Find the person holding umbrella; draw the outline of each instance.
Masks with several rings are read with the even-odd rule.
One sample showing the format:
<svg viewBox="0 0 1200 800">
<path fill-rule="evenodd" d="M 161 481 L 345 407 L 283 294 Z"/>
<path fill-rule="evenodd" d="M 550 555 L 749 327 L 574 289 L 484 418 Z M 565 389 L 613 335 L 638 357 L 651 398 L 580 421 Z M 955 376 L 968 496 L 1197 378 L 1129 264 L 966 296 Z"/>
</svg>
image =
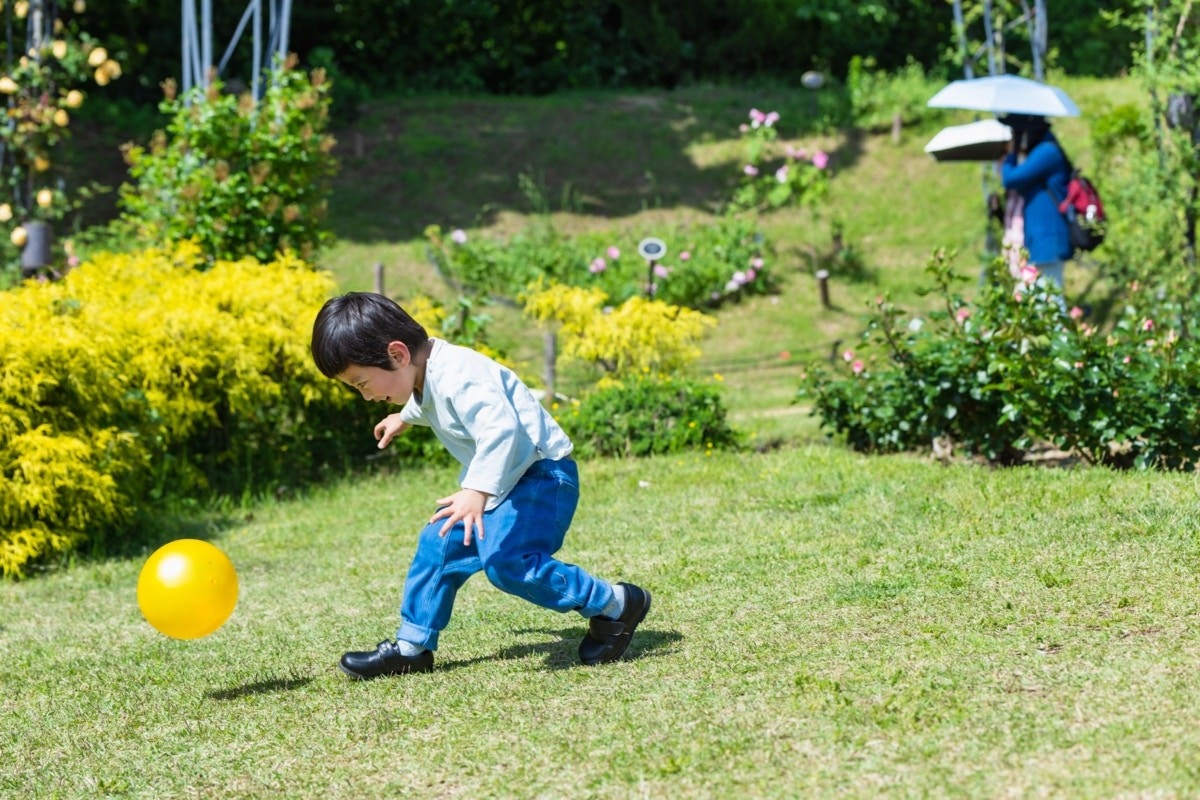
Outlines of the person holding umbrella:
<svg viewBox="0 0 1200 800">
<path fill-rule="evenodd" d="M 1066 197 L 1071 173 L 1071 166 L 1063 150 L 1055 138 L 1045 117 L 1027 114 L 1012 113 L 999 117 L 999 121 L 1011 128 L 1013 134 L 1008 154 L 998 162 L 1003 187 L 1017 194 L 1015 198 L 1022 210 L 1020 220 L 1023 230 L 1023 245 L 1028 254 L 1028 263 L 1062 289 L 1064 285 L 1065 261 L 1073 256 L 1067 223 L 1058 209 L 1059 198 Z"/>
<path fill-rule="evenodd" d="M 1071 168 L 1066 155 L 1050 130 L 1047 117 L 1078 117 L 1080 109 L 1061 88 L 1019 76 L 1003 74 L 954 81 L 939 91 L 926 104 L 932 108 L 948 108 L 991 112 L 1012 131 L 1007 154 L 996 164 L 1004 186 L 1009 191 L 1007 239 L 1025 247 L 1029 254 L 1028 262 L 1059 286 L 1063 286 L 1065 261 L 1073 255 L 1066 219 L 1058 212 L 1056 198 L 1066 198 Z M 976 160 L 977 150 L 960 158 L 954 155 L 953 160 Z M 998 138 L 989 134 L 988 142 Z"/>
</svg>

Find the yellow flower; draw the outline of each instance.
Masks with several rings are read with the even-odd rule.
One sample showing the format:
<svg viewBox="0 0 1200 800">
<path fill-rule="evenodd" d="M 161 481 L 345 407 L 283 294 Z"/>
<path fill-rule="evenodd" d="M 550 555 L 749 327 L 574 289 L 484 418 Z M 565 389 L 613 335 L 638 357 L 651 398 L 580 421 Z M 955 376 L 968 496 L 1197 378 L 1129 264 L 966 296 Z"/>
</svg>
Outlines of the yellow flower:
<svg viewBox="0 0 1200 800">
<path fill-rule="evenodd" d="M 713 379 L 718 382 L 723 382 L 724 378 L 722 374 L 718 373 L 714 373 L 713 375 Z"/>
<path fill-rule="evenodd" d="M 38 172 L 46 172 L 50 167 L 50 162 L 47 157 L 39 155 L 34 159 L 33 166 L 34 170 Z"/>
<path fill-rule="evenodd" d="M 4 76 L 0 78 L 0 93 L 8 94 L 9 95 L 16 93 L 20 88 L 10 76 Z"/>
<path fill-rule="evenodd" d="M 51 189 L 47 188 L 43 188 L 36 194 L 36 201 L 39 206 L 43 208 L 47 208 L 53 203 L 53 193 Z"/>
<path fill-rule="evenodd" d="M 110 81 L 110 74 L 102 68 L 97 68 L 94 73 L 94 79 L 98 86 L 106 86 Z"/>
<path fill-rule="evenodd" d="M 22 226 L 17 226 L 11 231 L 10 238 L 13 244 L 17 247 L 23 247 L 27 238 L 26 230 Z"/>
<path fill-rule="evenodd" d="M 75 0 L 73 5 L 73 9 L 74 13 L 78 14 L 82 14 L 86 9 L 86 4 L 85 0 Z"/>
<path fill-rule="evenodd" d="M 122 72 L 119 63 L 111 58 L 102 63 L 100 68 L 106 71 L 111 79 L 116 79 L 122 76 Z"/>
<path fill-rule="evenodd" d="M 70 108 L 78 108 L 83 103 L 84 97 L 83 92 L 72 88 L 67 94 L 65 100 L 66 106 Z"/>
<path fill-rule="evenodd" d="M 90 53 L 88 57 L 88 65 L 94 68 L 99 67 L 108 59 L 108 55 L 106 49 L 102 47 L 95 47 Z"/>
<path fill-rule="evenodd" d="M 60 127 L 65 127 L 69 124 L 70 120 L 69 114 L 63 109 L 58 109 L 53 116 L 54 123 Z"/>
<path fill-rule="evenodd" d="M 0 205 L 0 222 L 7 222 L 11 220 L 13 215 L 11 205 L 5 203 Z"/>
<path fill-rule="evenodd" d="M 27 0 L 18 0 L 13 7 L 13 12 L 18 19 L 23 19 L 27 16 L 29 5 Z"/>
<path fill-rule="evenodd" d="M 66 41 L 60 39 L 53 41 L 51 48 L 52 53 L 56 59 L 62 60 L 67 55 L 68 47 Z"/>
</svg>

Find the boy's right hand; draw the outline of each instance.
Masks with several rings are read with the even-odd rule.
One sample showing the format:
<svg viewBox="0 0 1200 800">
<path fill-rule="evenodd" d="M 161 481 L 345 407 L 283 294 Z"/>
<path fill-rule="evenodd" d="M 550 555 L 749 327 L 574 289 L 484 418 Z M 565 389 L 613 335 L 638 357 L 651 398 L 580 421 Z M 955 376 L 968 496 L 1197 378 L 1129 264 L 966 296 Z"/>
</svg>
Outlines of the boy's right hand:
<svg viewBox="0 0 1200 800">
<path fill-rule="evenodd" d="M 388 446 L 395 437 L 411 426 L 402 420 L 400 413 L 394 413 L 386 417 L 375 426 L 374 431 L 374 435 L 378 442 L 378 448 L 382 449 Z"/>
</svg>

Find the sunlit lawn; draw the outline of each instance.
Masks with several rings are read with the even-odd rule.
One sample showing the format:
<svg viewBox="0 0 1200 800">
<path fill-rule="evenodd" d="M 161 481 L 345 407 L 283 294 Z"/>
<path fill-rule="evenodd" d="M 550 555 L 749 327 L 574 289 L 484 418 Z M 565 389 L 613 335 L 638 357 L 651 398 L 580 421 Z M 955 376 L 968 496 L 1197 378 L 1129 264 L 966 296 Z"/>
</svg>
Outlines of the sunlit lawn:
<svg viewBox="0 0 1200 800">
<path fill-rule="evenodd" d="M 975 275 L 984 234 L 979 166 L 935 163 L 920 150 L 938 126 L 863 137 L 814 133 L 802 125 L 812 99 L 793 90 L 695 89 L 634 95 L 596 93 L 540 98 L 406 98 L 375 105 L 359 130 L 340 133 L 343 165 L 332 209 L 340 242 L 321 260 L 346 289 L 371 289 L 375 262 L 385 264 L 385 289 L 400 300 L 418 293 L 453 298 L 425 261 L 421 230 L 430 222 L 497 236 L 521 229 L 532 211 L 515 178 L 522 172 L 542 182 L 563 230 L 703 222 L 740 163 L 735 129 L 750 106 L 779 109 L 797 144 L 832 151 L 837 172 L 827 207 L 766 216 L 761 225 L 776 246 L 780 292 L 723 308 L 694 373 L 724 386 L 726 403 L 752 448 L 744 453 L 584 463 L 584 501 L 563 557 L 653 589 L 656 604 L 626 662 L 592 670 L 575 665 L 582 624 L 504 596 L 477 577 L 463 591 L 433 674 L 357 685 L 333 666 L 343 649 L 369 647 L 390 633 L 416 526 L 453 480 L 453 470 L 408 468 L 347 481 L 295 499 L 199 515 L 184 529 L 164 522 L 161 539 L 202 534 L 226 550 L 239 567 L 243 594 L 232 621 L 208 639 L 177 643 L 154 632 L 138 615 L 133 589 L 142 557 L 82 563 L 0 590 L 0 797 L 926 797 L 1182 797 L 1200 794 L 1200 694 L 1196 688 L 1200 484 L 1193 475 L 938 465 L 921 456 L 866 458 L 825 443 L 815 420 L 792 402 L 804 360 L 854 345 L 867 304 L 881 292 L 921 309 L 922 264 L 935 245 L 959 250 L 963 275 Z M 834 274 L 830 308 L 821 307 L 809 260 L 827 251 L 835 218 L 863 257 L 866 279 Z M 540 374 L 541 336 L 507 308 L 494 306 L 492 334 L 532 377 Z M 1129 83 L 1076 81 L 1066 86 L 1086 112 L 1138 98 Z M 1087 159 L 1087 119 L 1056 125 L 1077 160 Z M 562 370 L 563 390 L 581 389 L 582 371 Z"/>
<path fill-rule="evenodd" d="M 1086 470 L 948 468 L 914 457 L 866 458 L 817 445 L 773 452 L 583 463 L 584 501 L 563 556 L 606 575 L 651 587 L 656 602 L 625 662 L 594 669 L 575 664 L 581 619 L 533 608 L 474 578 L 462 593 L 432 674 L 350 683 L 334 667 L 343 649 L 368 647 L 391 632 L 415 528 L 454 479 L 452 470 L 410 470 L 344 483 L 290 503 L 258 505 L 214 521 L 209 534 L 239 565 L 243 595 L 232 619 L 212 637 L 192 642 L 168 641 L 140 619 L 133 594 L 140 558 L 89 564 L 0 589 L 0 797 L 656 797 L 1192 796 L 1200 791 L 1200 689 L 1196 688 L 1200 498 L 1195 477 Z"/>
</svg>

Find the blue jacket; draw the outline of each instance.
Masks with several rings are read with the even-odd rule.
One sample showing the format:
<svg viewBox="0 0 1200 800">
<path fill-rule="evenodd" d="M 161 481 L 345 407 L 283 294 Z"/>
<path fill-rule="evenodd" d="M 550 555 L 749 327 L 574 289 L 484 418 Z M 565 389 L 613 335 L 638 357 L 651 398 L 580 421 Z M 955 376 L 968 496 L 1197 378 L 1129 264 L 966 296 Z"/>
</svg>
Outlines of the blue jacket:
<svg viewBox="0 0 1200 800">
<path fill-rule="evenodd" d="M 1009 154 L 1001 166 L 1001 176 L 1004 188 L 1017 190 L 1024 197 L 1024 235 L 1030 263 L 1037 264 L 1069 259 L 1073 253 L 1066 220 L 1059 211 L 1054 196 L 1060 201 L 1066 198 L 1071 168 L 1064 153 L 1052 134 L 1047 133 L 1041 141 L 1033 147 L 1022 164 L 1017 164 L 1015 154 Z"/>
</svg>

